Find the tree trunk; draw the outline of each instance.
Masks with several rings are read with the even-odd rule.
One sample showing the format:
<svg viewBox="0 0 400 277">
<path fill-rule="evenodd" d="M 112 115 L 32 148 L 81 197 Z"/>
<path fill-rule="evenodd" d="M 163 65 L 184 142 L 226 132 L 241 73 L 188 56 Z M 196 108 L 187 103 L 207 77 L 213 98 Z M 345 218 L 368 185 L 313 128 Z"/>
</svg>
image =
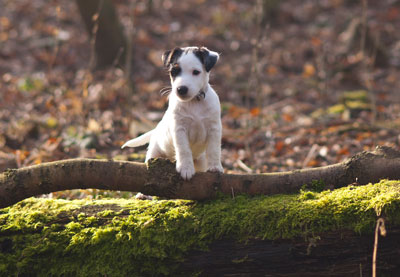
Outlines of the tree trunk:
<svg viewBox="0 0 400 277">
<path fill-rule="evenodd" d="M 335 276 L 339 277 L 348 276 L 371 276 L 374 234 L 358 235 L 351 232 L 343 231 L 320 234 L 313 242 L 305 239 L 271 241 L 267 240 L 251 240 L 243 244 L 232 240 L 222 240 L 211 244 L 209 252 L 195 251 L 189 254 L 180 269 L 181 272 L 190 274 L 194 268 L 202 270 L 202 276 L 297 276 Z M 400 276 L 400 258 L 398 254 L 400 247 L 400 228 L 391 229 L 391 236 L 380 238 L 378 266 L 378 276 Z"/>
<path fill-rule="evenodd" d="M 219 198 L 213 201 L 169 200 L 108 199 L 92 200 L 88 199 L 67 201 L 59 199 L 30 198 L 10 207 L 0 209 L 0 276 L 326 276 L 371 276 L 375 224 L 384 219 L 386 237 L 378 236 L 377 259 L 377 276 L 400 276 L 400 181 L 383 181 L 376 184 L 355 187 L 351 186 L 319 193 L 303 192 L 295 194 L 253 197 L 242 196 Z"/>
<path fill-rule="evenodd" d="M 91 40 L 94 40 L 94 49 L 96 56 L 96 67 L 103 67 L 110 66 L 114 64 L 124 66 L 125 64 L 125 60 L 127 43 L 124 35 L 122 26 L 119 21 L 115 8 L 111 0 L 76 0 L 79 11 L 84 22 Z"/>
<path fill-rule="evenodd" d="M 62 190 L 75 189 L 85 189 L 89 188 L 138 192 L 169 198 L 178 198 L 200 200 L 215 198 L 220 192 L 230 195 L 242 194 L 255 195 L 266 194 L 266 195 L 297 192 L 303 187 L 322 189 L 330 189 L 342 187 L 353 183 L 362 184 L 379 181 L 381 179 L 400 179 L 400 152 L 388 147 L 378 147 L 374 152 L 363 152 L 356 155 L 344 162 L 324 167 L 298 170 L 288 172 L 257 174 L 222 174 L 206 172 L 197 174 L 189 181 L 185 181 L 175 172 L 175 164 L 167 160 L 159 159 L 150 162 L 147 170 L 145 164 L 132 162 L 122 161 L 83 159 L 75 159 L 46 163 L 19 169 L 12 169 L 0 174 L 0 208 L 8 206 L 28 197 Z"/>
</svg>

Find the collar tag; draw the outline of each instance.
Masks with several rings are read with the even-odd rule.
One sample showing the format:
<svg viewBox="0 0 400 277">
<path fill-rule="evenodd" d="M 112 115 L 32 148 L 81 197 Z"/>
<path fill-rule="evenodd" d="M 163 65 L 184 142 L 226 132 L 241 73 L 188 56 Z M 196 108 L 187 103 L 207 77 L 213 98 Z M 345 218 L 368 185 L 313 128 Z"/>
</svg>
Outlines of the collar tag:
<svg viewBox="0 0 400 277">
<path fill-rule="evenodd" d="M 196 98 L 199 102 L 200 101 L 205 98 L 205 93 L 202 89 L 197 95 Z"/>
</svg>

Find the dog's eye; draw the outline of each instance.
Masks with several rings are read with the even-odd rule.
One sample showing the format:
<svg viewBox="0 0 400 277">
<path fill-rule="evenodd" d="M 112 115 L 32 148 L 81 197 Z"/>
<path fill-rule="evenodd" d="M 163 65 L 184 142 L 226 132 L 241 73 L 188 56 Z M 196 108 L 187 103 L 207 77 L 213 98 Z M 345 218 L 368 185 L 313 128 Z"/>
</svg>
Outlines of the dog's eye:
<svg viewBox="0 0 400 277">
<path fill-rule="evenodd" d="M 172 77 L 176 77 L 181 71 L 180 67 L 172 67 L 172 70 L 171 68 L 170 73 Z"/>
<path fill-rule="evenodd" d="M 199 75 L 200 73 L 201 72 L 197 70 L 193 70 L 192 74 L 195 75 Z"/>
</svg>

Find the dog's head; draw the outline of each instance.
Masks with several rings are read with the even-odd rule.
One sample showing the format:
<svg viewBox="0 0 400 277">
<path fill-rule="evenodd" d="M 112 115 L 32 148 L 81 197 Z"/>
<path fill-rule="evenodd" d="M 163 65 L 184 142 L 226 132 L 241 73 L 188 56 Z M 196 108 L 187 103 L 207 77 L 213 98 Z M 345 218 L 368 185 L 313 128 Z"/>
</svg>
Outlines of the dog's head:
<svg viewBox="0 0 400 277">
<path fill-rule="evenodd" d="M 209 79 L 209 73 L 218 60 L 219 58 L 218 53 L 211 51 L 204 47 L 188 47 L 184 48 L 176 48 L 166 51 L 162 56 L 163 63 L 168 70 L 170 75 L 172 86 L 172 93 L 175 93 L 180 101 L 186 102 L 191 100 L 203 92 L 207 87 Z"/>
</svg>

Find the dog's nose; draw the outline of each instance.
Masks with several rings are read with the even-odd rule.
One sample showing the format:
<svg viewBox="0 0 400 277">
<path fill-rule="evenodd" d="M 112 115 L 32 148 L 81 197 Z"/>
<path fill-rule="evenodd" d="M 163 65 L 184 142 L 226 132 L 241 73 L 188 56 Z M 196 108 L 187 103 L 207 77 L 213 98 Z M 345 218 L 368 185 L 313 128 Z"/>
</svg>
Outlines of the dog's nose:
<svg viewBox="0 0 400 277">
<path fill-rule="evenodd" d="M 177 88 L 177 91 L 180 96 L 184 96 L 186 95 L 188 91 L 188 87 L 184 86 L 181 86 Z"/>
</svg>

